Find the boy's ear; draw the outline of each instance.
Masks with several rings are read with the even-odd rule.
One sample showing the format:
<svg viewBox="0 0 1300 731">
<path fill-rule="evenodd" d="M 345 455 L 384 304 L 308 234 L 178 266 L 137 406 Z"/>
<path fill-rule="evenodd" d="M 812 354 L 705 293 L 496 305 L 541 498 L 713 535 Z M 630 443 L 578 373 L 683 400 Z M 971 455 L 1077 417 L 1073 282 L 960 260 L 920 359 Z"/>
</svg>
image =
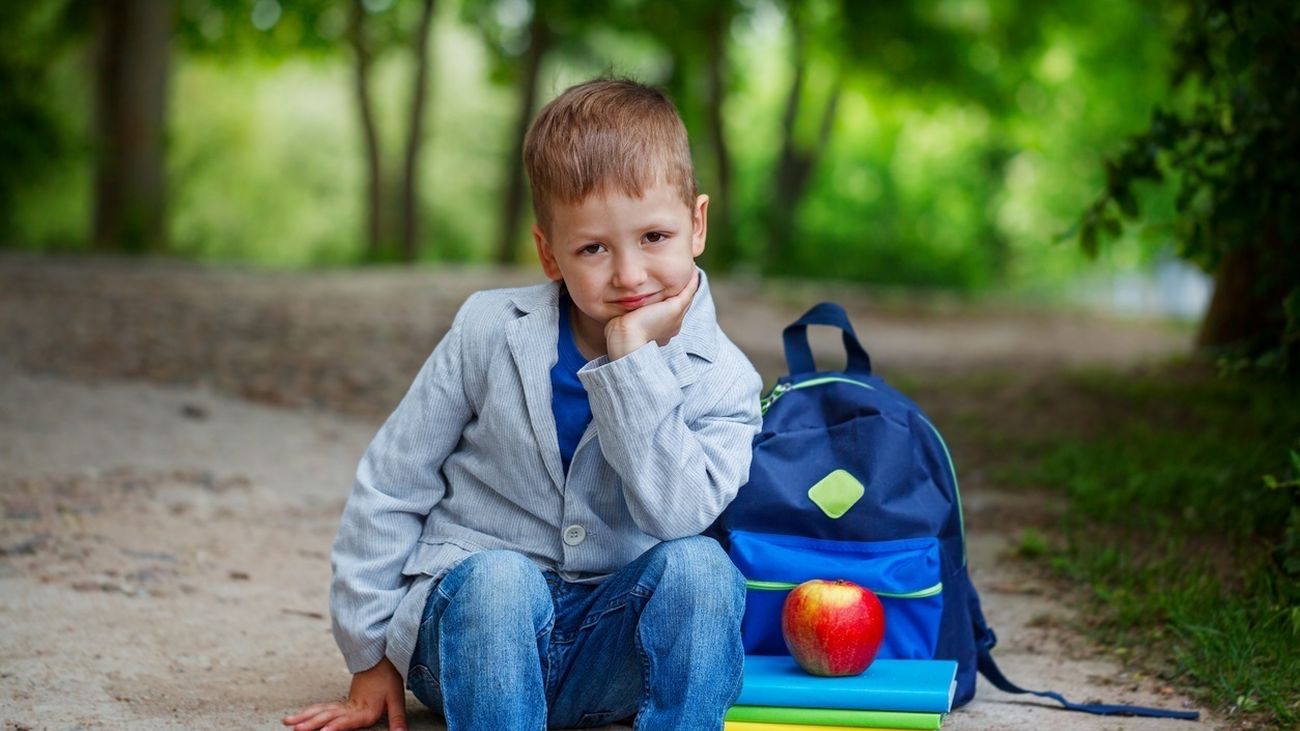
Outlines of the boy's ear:
<svg viewBox="0 0 1300 731">
<path fill-rule="evenodd" d="M 546 276 L 553 281 L 558 281 L 563 278 L 550 244 L 538 224 L 534 223 L 531 230 L 535 243 L 539 260 Z"/>
<path fill-rule="evenodd" d="M 692 213 L 692 237 L 691 248 L 693 257 L 699 257 L 705 249 L 707 235 L 709 195 L 699 194 Z"/>
</svg>

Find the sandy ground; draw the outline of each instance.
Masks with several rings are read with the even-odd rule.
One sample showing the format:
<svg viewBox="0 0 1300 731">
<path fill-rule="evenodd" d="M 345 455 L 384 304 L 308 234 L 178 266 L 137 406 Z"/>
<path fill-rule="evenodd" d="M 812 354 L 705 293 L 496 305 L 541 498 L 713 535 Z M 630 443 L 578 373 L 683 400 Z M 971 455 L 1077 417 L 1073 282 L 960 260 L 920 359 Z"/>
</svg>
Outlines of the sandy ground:
<svg viewBox="0 0 1300 731">
<path fill-rule="evenodd" d="M 360 274 L 271 275 L 159 265 L 128 267 L 114 263 L 0 258 L 0 660 L 0 719 L 6 729 L 75 729 L 278 728 L 281 715 L 345 692 L 349 679 L 330 637 L 327 613 L 328 551 L 357 458 L 465 291 L 512 277 L 491 273 L 368 272 Z M 1067 629 L 1074 612 L 1005 552 L 1020 528 L 1005 517 L 1026 509 L 1050 511 L 976 481 L 966 497 L 973 577 L 1002 643 L 995 655 L 1009 677 L 1025 685 L 1057 689 L 1073 699 L 1190 707 L 1189 701 L 1157 681 L 1131 672 Z M 893 369 L 1052 368 L 1063 363 L 1132 364 L 1161 358 L 1185 345 L 1185 334 L 1136 323 L 992 313 L 960 317 L 934 309 L 912 315 L 866 311 L 866 302 L 854 319 Z M 946 729 L 1178 729 L 1218 727 L 1211 717 L 1199 723 L 1091 717 L 1003 694 L 981 682 L 976 701 L 948 718 Z M 778 331 L 793 309 L 738 283 L 724 287 L 723 324 L 770 378 L 780 361 Z M 443 729 L 434 716 L 408 696 L 412 729 Z M 344 342 L 350 358 L 304 350 L 322 339 Z M 303 361 L 321 371 L 305 380 L 285 363 Z"/>
</svg>

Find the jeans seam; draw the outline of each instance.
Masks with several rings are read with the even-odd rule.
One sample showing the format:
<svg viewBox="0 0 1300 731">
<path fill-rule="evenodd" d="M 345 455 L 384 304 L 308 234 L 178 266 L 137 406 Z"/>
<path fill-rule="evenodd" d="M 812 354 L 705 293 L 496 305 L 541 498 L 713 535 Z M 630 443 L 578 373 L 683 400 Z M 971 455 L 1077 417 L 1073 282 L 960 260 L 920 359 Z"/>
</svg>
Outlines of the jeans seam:
<svg viewBox="0 0 1300 731">
<path fill-rule="evenodd" d="M 543 695 L 548 705 L 551 694 L 552 669 L 555 664 L 552 654 L 553 648 L 553 642 L 548 641 L 546 651 L 538 653 L 539 658 L 543 663 Z M 540 643 L 543 637 L 552 631 L 555 621 L 555 614 L 553 606 L 550 612 L 550 616 L 542 629 L 535 636 L 535 642 Z"/>
<path fill-rule="evenodd" d="M 634 729 L 641 730 L 641 720 L 650 704 L 651 698 L 650 667 L 649 659 L 642 636 L 644 626 L 638 617 L 637 629 L 634 634 L 635 646 L 641 662 L 643 687 L 642 692 L 642 701 L 638 707 Z M 642 617 L 646 608 L 642 607 Z"/>
<path fill-rule="evenodd" d="M 608 615 L 622 610 L 626 608 L 629 602 L 627 596 L 621 597 L 618 604 L 606 607 L 593 617 L 589 615 L 577 629 L 574 634 L 580 633 L 593 627 L 598 624 Z"/>
<path fill-rule="evenodd" d="M 443 670 L 447 668 L 446 661 L 444 654 L 446 643 L 442 641 L 442 621 L 445 617 L 445 612 L 438 617 L 438 633 L 437 652 L 439 664 L 439 676 Z M 450 731 L 450 719 L 448 698 L 446 693 L 440 693 L 442 702 L 442 711 L 444 719 L 448 719 L 449 731 Z M 445 593 L 441 596 L 446 597 Z M 441 594 L 441 587 L 439 591 Z"/>
</svg>

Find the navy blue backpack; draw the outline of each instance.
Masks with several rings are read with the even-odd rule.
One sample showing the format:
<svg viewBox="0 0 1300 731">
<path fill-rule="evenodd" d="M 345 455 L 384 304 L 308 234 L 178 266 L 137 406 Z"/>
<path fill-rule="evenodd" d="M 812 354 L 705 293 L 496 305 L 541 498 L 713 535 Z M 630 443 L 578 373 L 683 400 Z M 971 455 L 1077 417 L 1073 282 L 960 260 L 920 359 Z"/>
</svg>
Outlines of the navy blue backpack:
<svg viewBox="0 0 1300 731">
<path fill-rule="evenodd" d="M 958 668 L 954 708 L 973 698 L 977 670 L 1003 691 L 1051 697 L 1073 710 L 1195 719 L 1196 713 L 1127 706 L 1073 704 L 1051 691 L 1026 691 L 1009 682 L 998 670 L 989 652 L 997 642 L 981 611 L 979 597 L 968 576 L 963 516 L 953 460 L 937 429 L 916 404 L 872 373 L 871 362 L 842 307 L 823 301 L 785 329 L 783 339 L 789 371 L 762 400 L 763 426 L 754 440 L 749 481 L 708 532 L 722 543 L 747 582 L 747 604 L 741 630 L 746 654 L 788 655 L 780 630 L 781 607 L 790 590 L 808 579 L 847 579 L 875 591 L 885 609 L 887 631 L 878 658 L 956 659 Z M 840 328 L 847 358 L 844 371 L 818 372 L 806 337 L 809 324 Z"/>
</svg>

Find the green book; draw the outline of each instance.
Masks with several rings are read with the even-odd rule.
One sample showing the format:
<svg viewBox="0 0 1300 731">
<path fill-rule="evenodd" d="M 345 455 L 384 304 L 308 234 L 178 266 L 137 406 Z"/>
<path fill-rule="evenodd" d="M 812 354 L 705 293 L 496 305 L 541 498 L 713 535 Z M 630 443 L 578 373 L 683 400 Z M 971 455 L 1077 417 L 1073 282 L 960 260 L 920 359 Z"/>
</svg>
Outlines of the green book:
<svg viewBox="0 0 1300 731">
<path fill-rule="evenodd" d="M 739 721 L 849 727 L 865 727 L 933 731 L 940 728 L 944 714 L 928 713 L 884 711 L 736 705 L 729 709 L 725 717 L 727 721 Z"/>
</svg>

